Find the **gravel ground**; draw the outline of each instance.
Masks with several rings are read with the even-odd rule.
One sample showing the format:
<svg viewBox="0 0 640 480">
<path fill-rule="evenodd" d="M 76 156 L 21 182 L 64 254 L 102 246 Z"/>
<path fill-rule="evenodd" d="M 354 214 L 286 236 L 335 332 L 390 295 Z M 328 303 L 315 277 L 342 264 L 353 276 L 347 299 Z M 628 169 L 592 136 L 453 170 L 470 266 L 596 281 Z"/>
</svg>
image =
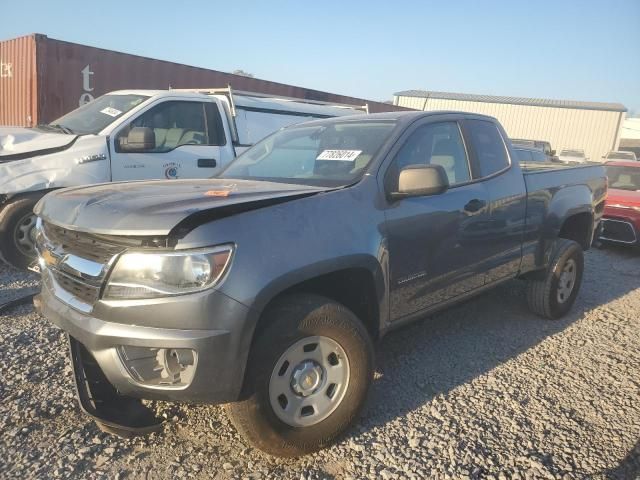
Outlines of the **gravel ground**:
<svg viewBox="0 0 640 480">
<path fill-rule="evenodd" d="M 640 479 L 640 254 L 620 249 L 588 252 L 585 282 L 573 312 L 560 322 L 542 321 L 527 311 L 522 282 L 515 281 L 457 307 L 389 335 L 378 347 L 376 379 L 363 417 L 342 442 L 322 452 L 296 460 L 272 459 L 243 444 L 219 407 L 158 404 L 157 408 L 169 419 L 163 432 L 126 441 L 102 433 L 77 409 L 64 335 L 33 311 L 29 304 L 0 315 L 0 477 L 5 478 L 282 478 L 305 479 L 336 478 L 485 478 L 489 479 L 586 478 Z M 35 284 L 34 277 L 0 267 L 0 304 L 29 291 Z"/>
</svg>

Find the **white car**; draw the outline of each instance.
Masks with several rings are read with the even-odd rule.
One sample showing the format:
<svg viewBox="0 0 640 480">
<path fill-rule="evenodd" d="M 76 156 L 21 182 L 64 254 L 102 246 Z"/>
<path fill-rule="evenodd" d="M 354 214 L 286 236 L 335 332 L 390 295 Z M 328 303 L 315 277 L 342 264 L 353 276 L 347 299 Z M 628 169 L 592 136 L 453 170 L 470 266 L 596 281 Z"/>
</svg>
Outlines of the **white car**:
<svg viewBox="0 0 640 480">
<path fill-rule="evenodd" d="M 588 161 L 583 150 L 579 149 L 564 149 L 560 151 L 558 157 L 559 161 L 563 163 L 575 164 L 576 163 L 584 163 Z"/>
<path fill-rule="evenodd" d="M 614 161 L 612 160 L 621 161 L 638 161 L 634 152 L 626 151 L 611 151 L 602 158 L 606 161 Z"/>
<path fill-rule="evenodd" d="M 67 114 L 51 123 L 33 128 L 0 127 L 0 258 L 17 267 L 26 267 L 35 259 L 33 207 L 42 196 L 57 188 L 118 181 L 193 178 L 209 178 L 218 174 L 240 153 L 261 139 L 283 127 L 308 120 L 365 113 L 366 107 L 340 105 L 232 91 L 228 88 L 204 90 L 128 90 L 109 93 Z"/>
</svg>

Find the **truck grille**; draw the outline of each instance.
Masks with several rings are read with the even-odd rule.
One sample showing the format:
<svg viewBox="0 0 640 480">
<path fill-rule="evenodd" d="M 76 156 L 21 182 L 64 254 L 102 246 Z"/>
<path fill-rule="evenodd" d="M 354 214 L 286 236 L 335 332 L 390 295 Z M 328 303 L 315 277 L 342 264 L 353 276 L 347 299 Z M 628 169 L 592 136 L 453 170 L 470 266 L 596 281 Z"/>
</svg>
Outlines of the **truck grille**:
<svg viewBox="0 0 640 480">
<path fill-rule="evenodd" d="M 83 303 L 91 306 L 95 304 L 99 298 L 100 288 L 98 287 L 88 285 L 79 279 L 65 274 L 59 271 L 53 270 L 51 274 L 59 287 L 63 289 L 71 295 L 79 300 Z"/>
<path fill-rule="evenodd" d="M 55 246 L 66 253 L 70 253 L 89 260 L 99 263 L 106 264 L 116 255 L 122 252 L 126 246 L 106 242 L 97 236 L 65 229 L 47 222 L 43 222 L 43 233 L 50 244 Z"/>
<path fill-rule="evenodd" d="M 637 240 L 635 230 L 632 224 L 623 220 L 607 219 L 601 219 L 602 229 L 600 236 L 601 239 L 604 240 L 628 244 L 635 243 Z"/>
<path fill-rule="evenodd" d="M 75 308 L 84 312 L 90 312 L 97 301 L 110 264 L 114 258 L 128 247 L 128 242 L 138 246 L 140 241 L 124 239 L 122 243 L 117 243 L 112 239 L 107 239 L 99 236 L 65 229 L 47 222 L 41 222 L 39 226 L 36 241 L 37 248 L 41 261 L 43 281 L 58 299 Z"/>
</svg>

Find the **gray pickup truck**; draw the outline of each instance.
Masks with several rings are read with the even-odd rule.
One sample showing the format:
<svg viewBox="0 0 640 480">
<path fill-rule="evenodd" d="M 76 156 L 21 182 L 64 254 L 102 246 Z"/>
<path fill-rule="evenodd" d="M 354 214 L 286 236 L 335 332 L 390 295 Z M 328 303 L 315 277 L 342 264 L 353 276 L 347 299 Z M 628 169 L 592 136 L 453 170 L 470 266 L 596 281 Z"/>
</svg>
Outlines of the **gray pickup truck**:
<svg viewBox="0 0 640 480">
<path fill-rule="evenodd" d="M 607 188 L 604 167 L 592 165 L 519 164 L 502 126 L 491 117 L 455 112 L 404 112 L 321 120 L 285 128 L 250 148 L 216 179 L 116 183 L 53 191 L 37 204 L 37 246 L 42 274 L 42 293 L 34 300 L 39 311 L 68 333 L 80 405 L 105 430 L 124 435 L 156 430 L 161 423 L 141 399 L 229 404 L 227 410 L 238 431 L 254 446 L 272 455 L 297 456 L 328 446 L 352 424 L 364 402 L 374 373 L 373 343 L 389 331 L 514 278 L 527 280 L 529 308 L 544 318 L 556 319 L 569 311 L 578 293 L 583 273 L 583 251 L 589 248 L 602 213 Z"/>
</svg>

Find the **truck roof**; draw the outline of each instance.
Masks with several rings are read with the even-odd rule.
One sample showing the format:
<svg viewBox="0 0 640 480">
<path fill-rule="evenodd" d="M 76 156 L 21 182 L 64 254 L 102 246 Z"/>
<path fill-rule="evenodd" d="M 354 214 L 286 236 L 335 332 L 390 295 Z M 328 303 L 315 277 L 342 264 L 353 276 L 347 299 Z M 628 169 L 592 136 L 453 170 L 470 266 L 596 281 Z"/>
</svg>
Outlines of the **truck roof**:
<svg viewBox="0 0 640 480">
<path fill-rule="evenodd" d="M 395 111 L 369 114 L 364 118 L 358 115 L 352 115 L 353 119 L 370 121 L 381 120 L 385 120 L 400 121 L 410 123 L 420 118 L 425 118 L 435 116 L 446 115 L 453 114 L 468 118 L 488 120 L 494 122 L 498 121 L 493 117 L 485 115 L 467 112 L 442 110 L 443 111 Z M 331 120 L 317 120 L 315 121 L 305 123 L 314 123 L 330 121 Z M 351 116 L 345 117 L 343 118 L 346 120 L 351 118 Z"/>
<path fill-rule="evenodd" d="M 247 92 L 233 92 L 233 102 L 236 107 L 260 111 L 270 111 L 277 110 L 287 112 L 287 111 L 330 116 L 339 116 L 350 115 L 359 110 L 364 114 L 366 105 L 348 105 L 325 103 L 315 103 L 309 102 L 304 99 L 288 98 L 282 98 L 277 96 L 259 95 L 252 95 Z M 229 96 L 222 92 L 189 91 L 182 89 L 156 90 L 135 90 L 121 90 L 110 92 L 106 95 L 143 95 L 151 97 L 156 96 L 171 97 L 169 96 L 200 98 L 214 96 Z"/>
<path fill-rule="evenodd" d="M 152 96 L 161 94 L 169 92 L 168 90 L 160 90 L 138 89 L 132 89 L 128 90 L 120 90 L 112 91 L 105 94 L 108 95 L 141 95 Z"/>
</svg>

